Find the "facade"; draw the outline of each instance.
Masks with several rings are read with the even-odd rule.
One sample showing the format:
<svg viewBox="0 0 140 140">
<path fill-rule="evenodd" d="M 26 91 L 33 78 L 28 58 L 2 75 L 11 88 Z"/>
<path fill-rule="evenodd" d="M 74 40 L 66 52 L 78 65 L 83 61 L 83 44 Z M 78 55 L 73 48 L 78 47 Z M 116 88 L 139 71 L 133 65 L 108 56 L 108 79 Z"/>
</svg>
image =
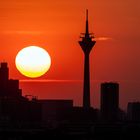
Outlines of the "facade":
<svg viewBox="0 0 140 140">
<path fill-rule="evenodd" d="M 51 123 L 55 121 L 59 121 L 63 120 L 68 119 L 69 115 L 69 111 L 73 108 L 73 100 L 47 100 L 43 99 L 45 100 L 38 100 L 38 101 L 41 105 L 41 114 L 42 118 L 41 119 L 43 123 L 47 123 L 49 122 Z"/>
<path fill-rule="evenodd" d="M 9 79 L 9 69 L 7 65 L 7 63 L 3 62 L 5 63 L 1 63 L 0 68 L 0 97 L 14 97 L 14 96 L 18 98 L 19 96 L 19 98 L 23 96 L 21 96 L 22 92 L 20 88 L 19 90 L 19 81 L 17 80 Z"/>
<path fill-rule="evenodd" d="M 129 102 L 127 108 L 127 117 L 129 121 L 140 121 L 140 102 Z"/>
<path fill-rule="evenodd" d="M 114 121 L 118 119 L 119 107 L 119 85 L 118 83 L 114 83 L 108 82 L 110 83 L 102 83 L 101 86 L 101 102 L 100 107 L 101 115 L 101 119 L 105 121 Z"/>
</svg>

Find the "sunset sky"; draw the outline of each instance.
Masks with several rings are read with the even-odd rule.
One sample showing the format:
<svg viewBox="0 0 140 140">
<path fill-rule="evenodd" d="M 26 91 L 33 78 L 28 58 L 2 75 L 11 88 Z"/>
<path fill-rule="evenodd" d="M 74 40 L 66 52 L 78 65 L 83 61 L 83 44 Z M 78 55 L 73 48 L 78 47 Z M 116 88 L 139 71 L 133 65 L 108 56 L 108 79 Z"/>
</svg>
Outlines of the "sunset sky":
<svg viewBox="0 0 140 140">
<path fill-rule="evenodd" d="M 0 61 L 7 61 L 10 69 L 10 78 L 16 79 L 20 79 L 20 86 L 23 90 L 23 94 L 32 94 L 41 98 L 52 99 L 56 98 L 73 99 L 75 105 L 81 105 L 82 101 L 83 57 L 83 53 L 78 43 L 80 39 L 80 33 L 85 31 L 85 15 L 86 9 L 89 9 L 89 23 L 90 31 L 94 33 L 95 37 L 97 37 L 97 42 L 92 51 L 90 56 L 91 94 L 91 101 L 92 105 L 99 107 L 100 83 L 106 81 L 115 81 L 120 83 L 120 107 L 125 108 L 128 101 L 140 101 L 140 2 L 137 0 L 119 0 L 115 1 L 109 0 L 69 0 L 71 1 L 63 0 L 0 0 Z M 20 74 L 16 68 L 15 63 L 15 58 L 17 54 L 21 49 L 31 45 L 39 46 L 47 50 L 51 57 L 52 63 L 50 70 L 43 76 L 37 79 L 32 80 Z"/>
</svg>

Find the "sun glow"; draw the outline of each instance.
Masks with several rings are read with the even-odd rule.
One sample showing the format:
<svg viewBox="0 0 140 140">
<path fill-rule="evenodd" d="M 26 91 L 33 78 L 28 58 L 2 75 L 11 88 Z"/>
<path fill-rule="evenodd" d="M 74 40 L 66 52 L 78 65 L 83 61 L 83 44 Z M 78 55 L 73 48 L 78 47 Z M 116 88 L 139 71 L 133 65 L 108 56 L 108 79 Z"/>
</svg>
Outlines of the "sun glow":
<svg viewBox="0 0 140 140">
<path fill-rule="evenodd" d="M 16 66 L 20 73 L 24 75 L 25 76 L 32 78 L 34 78 L 39 77 L 45 74 L 49 69 L 51 65 L 51 60 L 50 56 L 47 51 L 42 48 L 35 46 L 31 46 L 24 48 L 20 51 L 18 53 L 15 60 Z"/>
</svg>

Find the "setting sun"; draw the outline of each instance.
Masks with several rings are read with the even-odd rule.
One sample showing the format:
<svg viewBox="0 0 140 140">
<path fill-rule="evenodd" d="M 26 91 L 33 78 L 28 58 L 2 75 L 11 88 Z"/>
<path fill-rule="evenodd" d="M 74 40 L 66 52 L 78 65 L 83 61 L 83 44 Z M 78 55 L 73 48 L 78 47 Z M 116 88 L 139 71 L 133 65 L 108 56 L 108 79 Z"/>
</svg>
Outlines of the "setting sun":
<svg viewBox="0 0 140 140">
<path fill-rule="evenodd" d="M 18 52 L 18 53 L 15 60 L 16 66 L 20 73 L 24 75 L 25 76 L 32 78 L 40 77 L 41 76 L 45 74 L 49 69 L 51 64 L 51 60 L 50 56 L 46 50 L 40 47 L 34 46 L 31 46 L 24 48 Z"/>
</svg>

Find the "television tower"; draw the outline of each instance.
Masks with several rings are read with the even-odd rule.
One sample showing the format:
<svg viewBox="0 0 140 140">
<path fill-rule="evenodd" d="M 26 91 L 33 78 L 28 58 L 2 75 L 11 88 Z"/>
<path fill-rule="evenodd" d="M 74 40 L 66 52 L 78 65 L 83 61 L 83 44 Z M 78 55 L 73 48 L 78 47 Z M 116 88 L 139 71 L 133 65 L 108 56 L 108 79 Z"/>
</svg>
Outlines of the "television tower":
<svg viewBox="0 0 140 140">
<path fill-rule="evenodd" d="M 91 33 L 89 33 L 89 29 L 88 16 L 88 10 L 86 10 L 86 29 L 85 33 L 81 33 L 81 37 L 79 37 L 83 39 L 80 41 L 79 42 L 80 45 L 84 53 L 84 80 L 83 95 L 83 108 L 88 109 L 90 108 L 90 75 L 89 60 L 89 56 L 90 52 L 95 44 L 96 42 L 97 41 L 91 39 L 94 38 L 93 34 Z"/>
</svg>

